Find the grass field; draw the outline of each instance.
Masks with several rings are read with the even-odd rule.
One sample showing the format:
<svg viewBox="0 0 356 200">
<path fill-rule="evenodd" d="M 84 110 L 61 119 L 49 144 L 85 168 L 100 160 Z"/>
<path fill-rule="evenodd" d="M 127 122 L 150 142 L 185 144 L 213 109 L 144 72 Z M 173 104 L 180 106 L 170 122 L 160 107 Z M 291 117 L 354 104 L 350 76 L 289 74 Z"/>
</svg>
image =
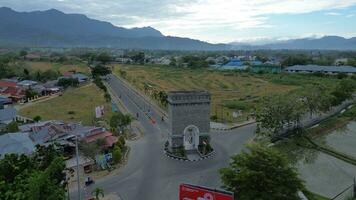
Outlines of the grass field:
<svg viewBox="0 0 356 200">
<path fill-rule="evenodd" d="M 73 71 L 80 72 L 86 74 L 90 74 L 89 68 L 84 63 L 72 64 L 65 64 L 46 62 L 32 62 L 26 61 L 25 63 L 24 61 L 24 66 L 36 71 L 36 70 L 45 71 L 51 69 L 57 71 L 58 71 L 63 74 L 64 72 Z"/>
<path fill-rule="evenodd" d="M 307 84 L 320 83 L 332 87 L 338 79 L 331 78 L 308 76 L 296 74 L 254 74 L 234 72 L 213 71 L 205 69 L 197 69 L 193 70 L 159 66 L 116 65 L 113 72 L 119 76 L 119 70 L 126 71 L 126 80 L 143 92 L 146 84 L 157 90 L 169 91 L 176 90 L 207 90 L 211 92 L 212 98 L 211 115 L 215 115 L 220 119 L 229 122 L 234 122 L 245 121 L 248 114 L 252 112 L 260 99 L 265 96 L 276 94 L 287 94 L 291 91 L 298 89 Z M 237 110 L 242 110 L 243 115 L 235 119 L 232 118 L 232 112 Z"/>
<path fill-rule="evenodd" d="M 62 120 L 68 122 L 81 122 L 85 125 L 94 125 L 94 118 L 95 114 L 94 110 L 96 106 L 105 105 L 105 119 L 108 120 L 111 116 L 111 105 L 105 102 L 102 91 L 98 87 L 93 84 L 90 84 L 79 88 L 68 89 L 63 95 L 49 100 L 44 102 L 36 103 L 30 106 L 24 108 L 20 110 L 20 114 L 24 116 L 32 118 L 36 116 L 41 116 L 42 120 Z"/>
</svg>

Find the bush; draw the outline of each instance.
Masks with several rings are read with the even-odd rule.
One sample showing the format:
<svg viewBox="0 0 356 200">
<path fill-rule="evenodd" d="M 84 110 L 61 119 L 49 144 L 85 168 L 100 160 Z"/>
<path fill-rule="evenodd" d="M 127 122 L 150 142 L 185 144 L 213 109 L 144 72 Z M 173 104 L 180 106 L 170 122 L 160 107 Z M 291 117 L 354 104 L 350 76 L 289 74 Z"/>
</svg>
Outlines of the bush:
<svg viewBox="0 0 356 200">
<path fill-rule="evenodd" d="M 344 73 L 338 73 L 337 76 L 338 79 L 343 79 L 348 77 L 348 75 Z"/>
<path fill-rule="evenodd" d="M 60 78 L 58 81 L 58 86 L 60 86 L 64 88 L 71 87 L 69 86 L 73 87 L 77 87 L 79 84 L 79 83 L 78 79 L 68 78 Z"/>
<path fill-rule="evenodd" d="M 124 149 L 125 147 L 126 141 L 125 143 L 125 138 L 122 136 L 120 136 L 117 143 L 118 147 L 121 147 L 119 148 Z"/>
<path fill-rule="evenodd" d="M 95 77 L 104 76 L 111 73 L 111 70 L 107 67 L 104 65 L 98 64 L 100 65 L 96 65 L 92 70 L 92 76 Z"/>
<path fill-rule="evenodd" d="M 122 157 L 122 152 L 120 148 L 119 147 L 115 147 L 112 154 L 113 154 L 113 160 L 115 164 L 119 163 L 121 161 Z"/>
<path fill-rule="evenodd" d="M 226 107 L 230 109 L 241 110 L 247 110 L 249 107 L 250 106 L 246 103 L 241 101 L 233 100 L 231 101 L 227 101 L 223 104 L 225 108 Z"/>
<path fill-rule="evenodd" d="M 217 115 L 214 115 L 209 118 L 213 121 L 217 121 L 218 118 Z"/>
<path fill-rule="evenodd" d="M 6 126 L 6 131 L 10 133 L 14 133 L 19 131 L 18 124 L 16 121 L 14 121 L 10 123 Z"/>
<path fill-rule="evenodd" d="M 74 115 L 75 113 L 75 111 L 68 111 L 69 116 L 70 115 Z"/>
<path fill-rule="evenodd" d="M 36 116 L 32 119 L 36 122 L 42 121 L 40 120 L 42 119 L 41 116 Z"/>
</svg>

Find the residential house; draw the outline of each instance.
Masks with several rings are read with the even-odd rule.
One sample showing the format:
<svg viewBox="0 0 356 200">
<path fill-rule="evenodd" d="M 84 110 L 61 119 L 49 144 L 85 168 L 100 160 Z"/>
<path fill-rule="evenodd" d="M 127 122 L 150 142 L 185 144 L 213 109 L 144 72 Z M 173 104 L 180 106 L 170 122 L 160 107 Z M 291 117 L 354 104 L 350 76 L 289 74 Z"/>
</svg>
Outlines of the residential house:
<svg viewBox="0 0 356 200">
<path fill-rule="evenodd" d="M 11 105 L 12 104 L 12 100 L 11 99 L 4 96 L 0 96 L 0 109 L 2 109 L 7 105 Z"/>
<path fill-rule="evenodd" d="M 7 125 L 16 120 L 17 116 L 17 110 L 15 108 L 11 107 L 6 107 L 8 108 L 0 109 L 0 130 L 1 130 L 5 129 Z"/>
<path fill-rule="evenodd" d="M 83 126 L 79 124 L 70 124 L 59 121 L 45 121 L 36 123 L 23 125 L 19 127 L 20 131 L 25 132 L 30 132 L 30 138 L 37 144 L 45 144 L 54 141 L 62 143 L 66 143 L 72 141 L 71 139 L 77 136 L 79 140 L 89 143 L 93 142 L 102 138 L 105 142 L 105 147 L 112 147 L 116 143 L 118 139 L 112 133 L 107 131 L 105 128 L 88 126 Z"/>
<path fill-rule="evenodd" d="M 24 80 L 22 81 L 17 83 L 17 85 L 26 89 L 29 89 L 37 85 L 38 83 L 38 82 L 30 80 Z"/>
<path fill-rule="evenodd" d="M 89 79 L 89 77 L 81 73 L 75 73 L 74 75 L 73 73 L 71 77 L 74 79 L 78 79 L 79 83 L 83 83 L 88 81 Z"/>
<path fill-rule="evenodd" d="M 339 58 L 335 60 L 334 63 L 336 66 L 347 65 L 348 63 L 348 58 Z"/>
<path fill-rule="evenodd" d="M 227 70 L 245 70 L 249 67 L 248 66 L 244 64 L 244 62 L 239 59 L 234 59 L 230 60 L 227 64 L 223 65 L 220 69 Z"/>
<path fill-rule="evenodd" d="M 23 100 L 25 100 L 24 99 L 26 95 L 25 89 L 18 87 L 17 83 L 13 81 L 5 80 L 0 80 L 0 95 L 10 98 L 13 102 L 17 102 Z"/>
<path fill-rule="evenodd" d="M 48 81 L 44 84 L 43 85 L 46 89 L 47 93 L 52 94 L 60 92 L 62 89 L 62 88 L 58 86 L 58 80 L 54 80 L 52 81 Z"/>
<path fill-rule="evenodd" d="M 18 154 L 22 154 L 29 155 L 35 151 L 35 144 L 29 137 L 29 133 L 25 133 L 19 132 L 17 133 L 10 133 L 2 135 L 0 135 L 0 158 L 3 158 L 5 154 L 13 154 L 11 153 Z"/>
<path fill-rule="evenodd" d="M 90 79 L 89 77 L 81 73 L 75 73 L 69 72 L 65 72 L 62 77 L 58 78 L 60 79 L 64 79 L 62 78 L 67 79 L 71 78 L 74 79 L 78 79 L 79 83 L 83 83 L 89 81 Z"/>
</svg>

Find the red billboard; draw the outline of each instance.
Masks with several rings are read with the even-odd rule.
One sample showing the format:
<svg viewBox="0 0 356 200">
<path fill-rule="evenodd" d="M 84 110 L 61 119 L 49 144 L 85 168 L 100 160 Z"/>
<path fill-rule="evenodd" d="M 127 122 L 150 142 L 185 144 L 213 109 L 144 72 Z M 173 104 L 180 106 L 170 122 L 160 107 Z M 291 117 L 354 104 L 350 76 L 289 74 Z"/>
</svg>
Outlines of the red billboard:
<svg viewBox="0 0 356 200">
<path fill-rule="evenodd" d="M 234 200 L 233 193 L 232 193 L 225 191 L 221 191 L 204 187 L 191 185 L 189 184 L 182 184 L 180 185 L 179 194 L 179 200 Z"/>
</svg>

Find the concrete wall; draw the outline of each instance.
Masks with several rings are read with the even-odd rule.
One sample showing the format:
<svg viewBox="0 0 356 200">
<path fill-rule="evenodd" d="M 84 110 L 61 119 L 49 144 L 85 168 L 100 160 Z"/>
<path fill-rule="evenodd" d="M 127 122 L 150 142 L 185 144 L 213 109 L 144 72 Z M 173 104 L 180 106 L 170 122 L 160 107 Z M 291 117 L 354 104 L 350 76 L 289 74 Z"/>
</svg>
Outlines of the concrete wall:
<svg viewBox="0 0 356 200">
<path fill-rule="evenodd" d="M 210 129 L 210 93 L 203 91 L 198 91 L 196 92 L 193 91 L 189 92 L 176 92 L 168 94 L 168 105 L 169 123 L 171 138 L 170 142 L 172 146 L 179 146 L 183 144 L 183 133 L 185 128 L 190 125 L 194 125 L 198 127 L 200 134 L 208 133 Z"/>
</svg>

